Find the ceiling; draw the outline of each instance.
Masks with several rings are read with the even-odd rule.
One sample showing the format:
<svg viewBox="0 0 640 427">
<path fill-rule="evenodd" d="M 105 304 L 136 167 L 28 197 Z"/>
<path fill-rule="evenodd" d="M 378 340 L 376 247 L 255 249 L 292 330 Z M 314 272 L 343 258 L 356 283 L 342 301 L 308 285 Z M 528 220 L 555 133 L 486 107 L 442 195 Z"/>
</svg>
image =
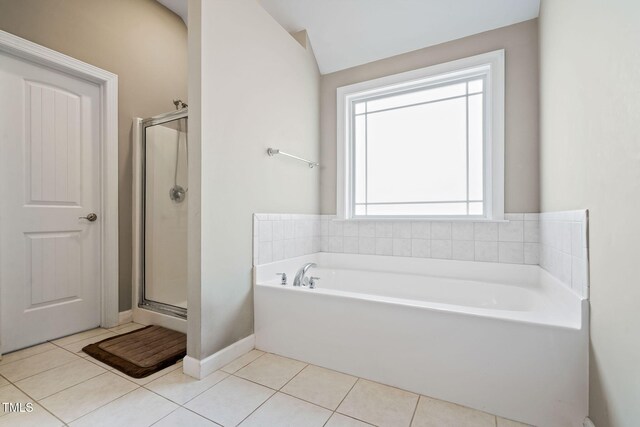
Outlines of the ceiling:
<svg viewBox="0 0 640 427">
<path fill-rule="evenodd" d="M 289 32 L 307 30 L 321 73 L 325 74 L 452 40 L 535 18 L 539 12 L 540 0 L 259 0 L 265 9 Z M 177 13 L 186 21 L 187 11 L 187 0 L 157 0 Z"/>
</svg>

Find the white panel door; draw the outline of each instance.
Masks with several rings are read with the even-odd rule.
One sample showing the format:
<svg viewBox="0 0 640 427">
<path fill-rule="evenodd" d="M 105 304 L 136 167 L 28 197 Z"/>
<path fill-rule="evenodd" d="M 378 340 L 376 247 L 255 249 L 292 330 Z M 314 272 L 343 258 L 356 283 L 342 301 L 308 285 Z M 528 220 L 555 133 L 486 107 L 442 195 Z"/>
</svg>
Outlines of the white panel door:
<svg viewBox="0 0 640 427">
<path fill-rule="evenodd" d="M 55 338 L 99 326 L 101 317 L 100 290 L 100 223 L 101 219 L 100 166 L 100 87 L 95 84 L 0 52 L 0 214 L 0 351 L 4 353 Z M 98 215 L 94 222 L 83 218 L 91 213 Z"/>
</svg>

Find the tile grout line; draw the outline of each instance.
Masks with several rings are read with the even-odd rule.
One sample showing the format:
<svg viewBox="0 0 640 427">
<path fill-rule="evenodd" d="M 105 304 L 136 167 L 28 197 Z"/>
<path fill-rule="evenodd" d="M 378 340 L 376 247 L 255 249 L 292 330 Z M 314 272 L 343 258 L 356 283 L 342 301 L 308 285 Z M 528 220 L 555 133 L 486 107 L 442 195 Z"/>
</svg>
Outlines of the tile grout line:
<svg viewBox="0 0 640 427">
<path fill-rule="evenodd" d="M 219 369 L 220 371 L 228 373 L 230 375 L 234 375 L 238 372 L 262 357 L 267 354 L 271 354 L 272 353 L 262 352 L 264 353 L 260 355 L 256 358 L 244 365 L 239 368 L 233 372 L 232 373 L 225 371 L 222 370 L 223 368 L 231 363 L 233 363 L 233 361 L 228 364 L 224 366 Z M 248 351 L 247 353 L 244 354 L 248 354 Z"/>
<path fill-rule="evenodd" d="M 76 344 L 82 341 L 94 338 L 98 338 L 107 334 L 102 334 L 93 337 L 87 338 L 83 340 L 77 341 L 73 343 L 70 343 L 64 346 L 59 345 L 52 342 L 49 342 L 52 344 L 61 349 L 67 350 L 73 354 L 80 355 L 78 354 L 83 352 L 82 349 L 78 352 L 75 352 L 75 353 L 67 348 L 68 347 L 74 344 Z M 95 343 L 102 340 L 98 340 L 92 343 L 86 345 L 89 345 Z M 121 335 L 117 333 L 114 337 L 118 335 Z M 79 357 L 83 357 L 85 356 L 81 356 Z"/>
<path fill-rule="evenodd" d="M 129 322 L 129 323 L 124 324 L 111 328 L 107 328 L 107 330 L 114 333 L 118 333 L 119 330 L 125 329 L 131 326 L 140 326 L 139 328 L 133 329 L 130 332 L 134 331 L 138 329 L 141 329 L 150 325 L 144 325 L 137 323 L 133 322 Z"/>
<path fill-rule="evenodd" d="M 283 388 L 309 366 L 313 365 L 296 359 L 292 359 L 307 365 L 303 368 L 284 384 L 280 389 L 276 389 L 246 378 L 239 376 L 240 375 L 230 374 L 233 376 L 270 389 L 276 391 L 267 400 L 260 405 L 245 418 L 241 422 L 243 422 L 263 405 L 279 392 L 286 395 L 313 405 L 318 407 L 324 409 L 331 411 L 332 413 L 329 417 L 325 423 L 336 413 L 339 407 L 361 378 L 359 377 L 353 377 L 357 379 L 356 380 L 337 406 L 335 410 L 333 410 L 324 407 L 313 402 L 310 402 L 297 396 L 294 396 L 283 391 L 282 390 Z M 364 422 L 369 425 L 366 421 L 338 412 L 340 414 L 356 420 Z M 273 354 L 280 357 L 284 357 L 285 356 L 280 356 L 274 353 L 265 352 L 261 357 L 265 354 Z M 340 373 L 344 375 L 349 375 L 341 372 L 335 371 L 334 372 Z M 252 362 L 244 366 L 247 366 L 254 362 Z M 240 372 L 239 368 L 236 372 Z M 322 369 L 328 369 L 327 367 Z M 257 357 L 254 361 L 258 359 Z M 406 390 L 398 389 L 404 391 Z"/>
<path fill-rule="evenodd" d="M 111 400 L 100 406 L 95 408 L 92 410 L 82 415 L 77 418 L 76 418 L 69 422 L 72 423 L 79 420 L 92 413 L 117 400 L 139 389 L 139 385 L 138 387 L 115 398 L 115 399 Z"/>
<path fill-rule="evenodd" d="M 72 341 L 65 344 L 65 346 L 67 346 L 73 344 L 78 343 L 81 341 L 87 340 L 93 338 L 98 337 L 101 335 L 105 335 L 109 333 L 116 333 L 108 329 L 104 329 L 104 332 L 88 337 L 80 339 L 76 341 Z M 65 348 L 63 346 L 59 344 L 54 342 L 55 341 L 59 341 L 65 339 L 65 338 L 73 336 L 77 334 L 73 334 L 63 337 L 57 338 L 53 340 L 48 340 L 47 342 L 61 348 Z M 81 334 L 88 331 L 90 331 L 93 329 L 87 329 L 89 330 L 85 331 L 78 332 L 78 334 Z"/>
<path fill-rule="evenodd" d="M 415 418 L 416 412 L 417 414 L 417 409 L 419 404 L 421 395 L 418 395 L 418 398 L 416 402 L 409 425 L 409 427 L 411 427 Z"/>
<path fill-rule="evenodd" d="M 179 366 L 163 374 L 152 380 L 151 380 L 146 383 L 142 384 L 135 382 L 136 378 L 132 377 L 121 371 L 115 368 L 109 371 L 122 378 L 137 385 L 138 386 L 146 389 L 145 386 L 181 368 Z M 163 371 L 169 368 L 172 368 L 183 360 L 179 360 L 173 365 L 167 367 L 150 375 L 151 376 Z M 89 358 L 92 356 L 88 356 Z M 147 377 L 142 377 L 145 378 Z M 153 390 L 148 390 L 151 391 Z"/>
<path fill-rule="evenodd" d="M 0 369 L 4 366 L 8 366 L 17 362 L 23 361 L 29 359 L 33 357 L 38 356 L 51 351 L 61 348 L 52 343 L 47 341 L 48 342 L 42 343 L 39 345 L 48 343 L 54 346 L 56 348 L 52 348 L 48 350 L 28 356 L 9 362 L 0 365 Z M 3 356 L 7 356 L 7 354 L 4 354 Z M 8 353 L 8 354 L 12 354 L 13 353 Z"/>
<path fill-rule="evenodd" d="M 360 378 L 359 377 L 355 377 L 356 379 L 350 388 L 341 400 L 333 411 L 331 416 L 329 418 L 325 423 L 325 427 L 326 425 L 333 416 L 333 415 L 337 413 L 338 408 L 339 408 L 346 398 L 351 392 Z M 344 414 L 338 413 L 342 416 Z"/>
<path fill-rule="evenodd" d="M 47 408 L 43 405 L 40 404 L 38 400 L 34 399 L 33 397 L 23 390 L 17 386 L 17 385 L 7 378 L 3 376 L 9 383 L 8 385 L 11 385 L 17 389 L 24 394 L 34 402 L 31 403 L 35 403 L 48 413 L 54 417 L 54 418 L 59 420 L 65 426 L 67 426 L 67 423 L 66 423 Z"/>
<path fill-rule="evenodd" d="M 332 411 L 332 412 L 326 421 L 324 422 L 322 427 L 325 427 L 327 424 L 331 419 L 334 416 L 335 412 L 336 411 Z"/>
<path fill-rule="evenodd" d="M 419 402 L 420 397 L 423 395 L 393 386 L 381 383 L 376 381 L 370 380 L 360 377 L 358 379 L 354 384 L 351 390 L 347 394 L 336 410 L 337 413 L 363 422 L 367 424 L 372 424 L 367 421 L 363 420 L 352 415 L 345 414 L 338 411 L 339 407 L 346 398 L 351 391 L 359 380 L 367 381 L 376 384 L 386 387 L 392 388 L 403 392 L 412 394 L 417 396 Z M 416 404 L 416 408 L 414 408 L 414 415 L 417 408 L 417 402 Z M 413 422 L 413 415 L 412 420 Z M 429 396 L 424 396 L 427 397 Z"/>
<path fill-rule="evenodd" d="M 99 374 L 93 377 L 87 379 L 81 382 L 65 388 L 58 391 L 50 395 L 39 400 L 36 400 L 36 402 L 40 403 L 41 401 L 60 393 L 76 386 L 80 385 L 93 379 L 106 374 L 110 372 L 111 371 L 107 371 Z"/>
<path fill-rule="evenodd" d="M 185 406 L 180 406 L 183 408 L 188 411 L 205 419 L 212 422 L 213 423 L 217 426 L 221 426 L 222 427 L 222 425 L 209 418 L 190 409 Z"/>
<path fill-rule="evenodd" d="M 359 377 L 355 377 L 356 379 L 353 384 L 349 390 L 342 399 L 336 408 L 335 412 L 339 408 L 347 397 L 351 392 L 357 383 L 361 378 Z"/>
<path fill-rule="evenodd" d="M 0 367 L 9 365 L 13 363 L 33 357 L 47 352 L 52 350 L 56 348 L 50 348 L 50 349 L 14 360 L 9 362 L 3 363 L 1 362 L 5 359 L 0 359 Z M 9 353 L 3 354 L 2 355 L 3 358 L 12 354 L 32 348 L 46 344 L 49 344 L 56 346 L 48 341 L 45 341 L 45 342 L 19 350 L 13 351 Z"/>
<path fill-rule="evenodd" d="M 182 404 L 178 403 L 163 395 L 153 390 L 146 387 L 148 385 L 178 370 L 179 368 L 169 372 L 146 384 L 141 386 L 143 388 L 165 399 L 182 407 L 196 398 L 207 391 L 214 387 L 232 375 L 220 370 L 213 372 L 221 372 L 227 375 L 226 376 L 193 397 L 189 399 Z M 195 381 L 201 381 L 200 379 Z"/>
<path fill-rule="evenodd" d="M 74 384 L 65 388 L 59 390 L 53 393 L 36 400 L 38 403 L 41 401 L 58 393 L 69 389 L 70 388 L 78 385 L 97 377 L 106 373 L 110 371 L 104 371 L 106 372 L 101 372 L 76 384 Z M 26 393 L 27 392 L 18 385 L 19 384 L 13 384 L 22 391 Z M 60 367 L 68 365 L 66 363 L 65 365 L 61 365 Z M 49 371 L 43 371 L 42 373 L 47 372 Z M 69 364 L 75 362 L 70 362 Z M 32 378 L 33 376 L 32 377 L 28 377 L 28 378 Z M 52 368 L 55 369 L 57 368 Z"/>
<path fill-rule="evenodd" d="M 268 402 L 279 392 L 276 389 L 269 397 L 244 418 L 235 426 L 239 426 L 252 415 Z M 272 391 L 274 389 L 268 388 Z"/>
<path fill-rule="evenodd" d="M 348 419 L 354 420 L 360 423 L 362 423 L 368 426 L 376 427 L 380 427 L 378 425 L 370 423 L 370 422 L 359 419 L 351 415 L 347 415 L 336 411 L 334 411 L 332 415 L 333 417 L 333 414 L 337 414 L 343 417 L 350 418 Z M 329 420 L 327 420 L 327 422 L 328 424 Z M 326 427 L 326 422 L 325 425 Z"/>
<path fill-rule="evenodd" d="M 334 410 L 310 401 L 305 399 L 286 392 L 281 390 L 276 391 L 285 395 L 302 401 L 313 405 L 318 407 L 332 412 L 332 413 L 336 411 Z"/>
<path fill-rule="evenodd" d="M 254 380 L 247 378 L 242 377 L 238 375 L 232 374 L 230 374 L 230 376 L 234 376 L 236 378 L 247 381 L 260 386 L 267 388 L 276 392 L 281 392 L 281 389 L 277 389 L 258 382 Z M 284 384 L 286 385 L 291 379 Z M 287 393 L 282 392 L 286 395 Z M 284 387 L 284 386 L 285 385 L 281 386 Z M 296 396 L 291 396 L 294 397 Z"/>
<path fill-rule="evenodd" d="M 234 377 L 246 380 L 262 386 L 275 391 L 269 397 L 244 418 L 237 424 L 240 425 L 269 401 L 287 384 L 308 366 L 310 364 L 305 364 L 305 366 L 299 371 L 290 379 L 283 384 L 279 389 L 275 389 L 239 376 L 233 375 Z M 269 353 L 265 352 L 264 354 L 259 357 L 259 358 Z M 246 365 L 245 367 L 252 363 L 253 361 Z M 258 359 L 257 357 L 254 361 Z M 294 360 L 296 359 L 291 359 Z M 237 372 L 240 370 L 236 371 Z"/>
<path fill-rule="evenodd" d="M 293 395 L 284 391 L 283 392 L 281 387 L 281 389 L 275 389 L 273 388 L 249 379 L 232 374 L 229 374 L 229 376 L 232 376 L 238 379 L 244 380 L 251 383 L 267 388 L 270 390 L 274 391 L 274 393 L 268 400 L 276 394 L 280 393 L 304 402 L 332 412 L 332 413 L 336 411 L 313 402 L 309 401 L 298 396 Z M 286 386 L 293 378 L 286 383 L 282 387 Z M 223 380 L 215 384 L 216 385 L 223 381 Z M 214 386 L 212 386 L 206 390 L 208 390 Z M 201 392 L 198 396 L 202 394 Z M 193 400 L 192 398 L 189 402 Z"/>
<path fill-rule="evenodd" d="M 105 368 L 101 366 L 94 362 L 95 359 L 91 358 L 90 356 L 84 357 L 67 349 L 63 348 L 60 348 L 78 357 L 82 360 L 84 360 L 94 364 L 95 365 L 103 369 L 108 372 L 112 372 L 115 368 L 110 367 L 110 369 Z M 104 364 L 107 366 L 109 365 Z"/>
<path fill-rule="evenodd" d="M 164 399 L 181 407 L 182 405 L 179 404 L 170 400 L 165 397 L 158 394 L 148 389 L 142 385 L 140 385 L 124 377 L 118 375 L 121 378 L 137 386 L 136 388 L 120 396 L 119 396 L 112 400 L 98 407 L 83 415 L 78 418 L 71 421 L 74 422 L 87 415 L 98 410 L 107 405 L 141 388 L 142 388 L 155 394 Z M 49 397 L 76 386 L 86 382 L 98 376 L 103 375 L 110 372 L 117 376 L 117 374 L 110 371 L 106 370 L 105 371 L 95 376 L 85 380 L 77 384 L 68 387 L 46 397 Z M 158 379 L 163 377 L 174 371 L 170 371 L 165 374 L 157 378 Z M 42 407 L 46 409 L 45 407 L 36 400 Z M 81 359 L 86 360 L 85 357 Z M 44 400 L 44 398 L 40 400 Z M 175 368 L 178 369 L 180 368 Z"/>
<path fill-rule="evenodd" d="M 301 369 L 282 385 L 277 391 L 279 391 L 279 392 L 295 378 L 311 364 L 305 362 L 299 361 L 300 362 L 305 363 L 305 366 Z M 296 359 L 291 359 L 294 360 Z"/>
<path fill-rule="evenodd" d="M 157 424 L 161 421 L 177 411 L 183 407 L 180 405 L 172 411 L 163 417 L 162 417 L 151 424 L 147 427 L 151 427 Z"/>
<path fill-rule="evenodd" d="M 335 371 L 334 372 L 344 375 L 351 376 L 352 378 L 356 378 L 356 380 L 338 404 L 335 409 L 328 408 L 319 404 L 294 395 L 282 390 L 292 381 L 305 370 L 310 366 L 314 366 L 318 367 L 322 369 L 329 369 L 319 366 L 308 363 L 305 367 L 284 384 L 281 388 L 276 391 L 286 395 L 305 402 L 332 412 L 332 416 L 334 414 L 342 402 L 353 388 L 359 377 L 354 377 L 350 375 L 341 372 Z M 263 384 L 255 383 L 263 386 Z M 291 360 L 297 360 L 296 358 Z M 244 379 L 246 378 L 238 377 Z M 252 382 L 254 381 L 248 380 Z"/>
<path fill-rule="evenodd" d="M 243 377 L 236 375 L 235 374 L 247 366 L 251 364 L 266 354 L 271 354 L 264 351 L 263 353 L 251 361 L 242 366 L 236 370 L 232 373 L 227 372 L 222 370 L 222 368 L 216 371 L 222 372 L 227 375 L 227 376 L 214 384 L 210 387 L 203 391 L 199 393 L 195 396 L 187 401 L 183 404 L 178 404 L 181 407 L 187 410 L 212 422 L 217 425 L 221 425 L 212 420 L 205 416 L 190 409 L 185 406 L 187 404 L 228 378 L 233 377 L 250 382 L 257 385 L 261 386 L 274 391 L 270 396 L 243 419 L 242 419 L 238 425 L 245 421 L 249 417 L 262 406 L 280 391 L 282 389 L 275 389 L 264 385 Z M 281 387 L 283 387 L 309 365 L 310 364 L 306 364 L 306 366 L 302 369 Z M 148 389 L 143 385 L 142 387 L 150 391 L 155 393 L 154 391 Z M 299 399 L 308 403 L 313 404 L 303 399 Z M 292 397 L 297 398 L 286 393 L 282 392 L 284 394 L 288 395 Z M 156 393 L 157 394 L 162 397 L 166 399 L 165 397 Z M 177 404 L 169 399 L 167 399 L 172 402 Z M 323 407 L 314 404 L 315 406 Z"/>
<path fill-rule="evenodd" d="M 361 378 L 360 377 L 356 377 L 356 380 L 340 402 L 334 411 L 334 415 L 336 413 L 347 416 L 346 414 L 341 414 L 343 413 L 338 412 L 339 407 L 341 406 L 344 401 L 352 391 L 355 386 Z M 355 419 L 359 421 L 363 421 L 364 423 L 364 420 L 360 420 L 354 417 L 348 416 Z"/>
<path fill-rule="evenodd" d="M 76 360 L 71 360 L 73 361 L 66 362 L 60 365 L 49 368 L 29 376 L 20 379 L 15 381 L 18 382 L 27 379 L 52 370 L 69 364 L 78 361 Z M 25 359 L 20 359 L 13 362 L 11 362 L 2 366 L 7 366 L 13 363 L 23 361 L 29 358 L 23 358 Z M 62 348 L 57 348 L 59 349 L 55 349 L 49 350 L 45 352 L 34 355 L 35 356 L 41 355 L 51 351 L 57 350 Z M 84 359 L 80 356 L 76 355 L 79 359 Z M 10 381 L 9 379 L 5 377 L 8 381 Z M 15 385 L 13 382 L 11 383 Z M 69 352 L 72 354 L 74 353 Z M 64 350 L 66 349 L 61 349 Z M 32 357 L 34 356 L 29 356 Z"/>
</svg>

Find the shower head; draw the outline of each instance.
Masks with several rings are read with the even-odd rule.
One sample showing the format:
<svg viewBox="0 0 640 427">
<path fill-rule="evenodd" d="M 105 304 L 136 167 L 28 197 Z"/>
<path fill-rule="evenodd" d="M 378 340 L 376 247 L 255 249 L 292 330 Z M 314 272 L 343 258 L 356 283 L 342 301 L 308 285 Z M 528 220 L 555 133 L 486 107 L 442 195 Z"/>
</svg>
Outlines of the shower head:
<svg viewBox="0 0 640 427">
<path fill-rule="evenodd" d="M 174 100 L 173 99 L 173 103 L 176 108 L 176 110 L 178 110 L 189 107 L 188 106 L 188 105 L 181 100 L 180 99 Z"/>
</svg>

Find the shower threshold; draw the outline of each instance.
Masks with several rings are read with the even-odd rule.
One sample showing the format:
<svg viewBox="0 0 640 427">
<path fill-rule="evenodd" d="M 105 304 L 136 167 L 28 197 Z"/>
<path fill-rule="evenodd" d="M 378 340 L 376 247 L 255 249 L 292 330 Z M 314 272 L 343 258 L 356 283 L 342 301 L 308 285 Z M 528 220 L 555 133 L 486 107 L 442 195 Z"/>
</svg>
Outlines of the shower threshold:
<svg viewBox="0 0 640 427">
<path fill-rule="evenodd" d="M 148 310 L 176 317 L 187 320 L 187 310 L 186 308 L 147 300 L 138 304 L 139 308 Z"/>
</svg>

